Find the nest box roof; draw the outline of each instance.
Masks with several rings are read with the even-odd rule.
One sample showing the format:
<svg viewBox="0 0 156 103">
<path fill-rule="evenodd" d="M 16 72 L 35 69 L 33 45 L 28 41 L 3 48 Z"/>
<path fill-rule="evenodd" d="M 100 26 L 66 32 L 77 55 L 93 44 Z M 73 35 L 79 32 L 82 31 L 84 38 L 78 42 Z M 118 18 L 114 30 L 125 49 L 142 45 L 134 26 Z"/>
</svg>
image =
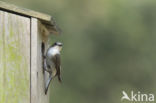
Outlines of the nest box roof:
<svg viewBox="0 0 156 103">
<path fill-rule="evenodd" d="M 22 15 L 28 17 L 33 17 L 38 19 L 46 26 L 49 31 L 50 32 L 56 34 L 60 34 L 60 30 L 56 24 L 56 23 L 53 17 L 49 15 L 42 13 L 27 9 L 15 6 L 15 5 L 10 4 L 0 1 L 0 10 L 2 10 L 17 14 Z"/>
</svg>

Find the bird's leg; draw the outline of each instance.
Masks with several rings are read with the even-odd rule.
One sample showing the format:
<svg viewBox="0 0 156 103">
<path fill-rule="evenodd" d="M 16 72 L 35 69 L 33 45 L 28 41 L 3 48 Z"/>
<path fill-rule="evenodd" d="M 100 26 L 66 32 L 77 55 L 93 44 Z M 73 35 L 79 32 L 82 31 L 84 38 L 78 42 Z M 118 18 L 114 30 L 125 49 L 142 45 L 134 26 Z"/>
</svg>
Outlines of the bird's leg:
<svg viewBox="0 0 156 103">
<path fill-rule="evenodd" d="M 44 71 L 48 72 L 50 75 L 52 72 L 51 68 L 50 70 L 46 63 L 45 61 L 44 67 Z"/>
<path fill-rule="evenodd" d="M 52 71 L 48 68 L 51 68 L 47 65 L 46 61 L 46 57 L 44 55 L 43 62 L 43 70 L 48 72 L 48 73 Z"/>
<path fill-rule="evenodd" d="M 48 66 L 47 68 L 46 58 L 44 58 L 43 63 L 43 67 L 44 71 L 47 71 L 48 73 Z"/>
<path fill-rule="evenodd" d="M 48 68 L 51 68 L 47 65 L 46 60 L 45 58 L 44 60 L 44 65 L 43 63 L 44 67 L 43 66 L 44 70 L 45 71 L 47 71 L 50 75 L 52 72 L 52 70 Z"/>
</svg>

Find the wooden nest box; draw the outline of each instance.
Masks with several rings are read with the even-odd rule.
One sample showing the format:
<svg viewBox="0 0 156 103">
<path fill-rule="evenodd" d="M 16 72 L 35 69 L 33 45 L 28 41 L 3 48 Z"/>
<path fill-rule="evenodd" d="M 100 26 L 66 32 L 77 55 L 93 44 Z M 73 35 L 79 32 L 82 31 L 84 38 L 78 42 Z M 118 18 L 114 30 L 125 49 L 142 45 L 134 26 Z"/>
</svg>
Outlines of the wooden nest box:
<svg viewBox="0 0 156 103">
<path fill-rule="evenodd" d="M 59 34 L 59 30 L 55 22 L 51 16 L 30 10 L 25 9 L 17 7 L 13 5 L 5 3 L 0 1 L 0 103 L 49 103 L 49 91 L 47 95 L 44 94 L 45 87 L 44 85 L 45 79 L 42 66 L 42 50 L 43 44 L 47 45 L 48 35 L 51 34 Z"/>
</svg>

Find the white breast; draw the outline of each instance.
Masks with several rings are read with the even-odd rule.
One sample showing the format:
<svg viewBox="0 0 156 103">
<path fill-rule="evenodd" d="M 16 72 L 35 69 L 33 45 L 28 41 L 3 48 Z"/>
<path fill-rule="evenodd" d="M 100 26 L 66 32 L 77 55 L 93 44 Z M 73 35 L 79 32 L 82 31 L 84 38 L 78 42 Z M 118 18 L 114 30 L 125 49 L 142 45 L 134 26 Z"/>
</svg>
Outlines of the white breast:
<svg viewBox="0 0 156 103">
<path fill-rule="evenodd" d="M 60 53 L 58 49 L 59 48 L 50 48 L 47 52 L 47 56 L 51 57 L 52 56 Z"/>
</svg>

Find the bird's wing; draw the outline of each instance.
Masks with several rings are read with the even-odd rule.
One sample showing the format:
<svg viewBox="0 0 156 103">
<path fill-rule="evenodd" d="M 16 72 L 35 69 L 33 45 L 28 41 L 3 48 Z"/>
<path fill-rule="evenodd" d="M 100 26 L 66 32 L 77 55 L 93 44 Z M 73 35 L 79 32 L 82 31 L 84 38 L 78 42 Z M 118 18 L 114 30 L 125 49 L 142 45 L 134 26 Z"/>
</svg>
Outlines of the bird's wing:
<svg viewBox="0 0 156 103">
<path fill-rule="evenodd" d="M 52 59 L 52 61 L 53 61 L 57 72 L 56 74 L 58 77 L 58 79 L 61 83 L 60 71 L 61 67 L 60 69 L 61 61 L 60 54 L 56 54 Z"/>
</svg>

